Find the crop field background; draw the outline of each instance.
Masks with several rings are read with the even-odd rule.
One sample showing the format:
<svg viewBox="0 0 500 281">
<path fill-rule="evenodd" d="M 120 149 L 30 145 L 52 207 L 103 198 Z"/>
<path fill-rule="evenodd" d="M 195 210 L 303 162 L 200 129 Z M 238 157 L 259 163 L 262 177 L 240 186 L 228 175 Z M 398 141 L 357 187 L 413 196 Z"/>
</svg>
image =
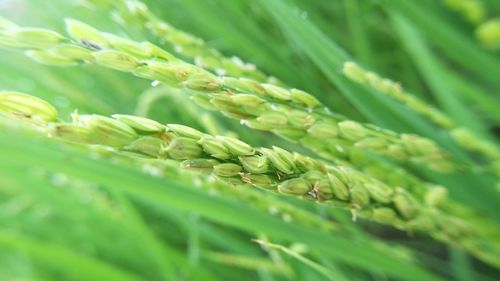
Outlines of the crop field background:
<svg viewBox="0 0 500 281">
<path fill-rule="evenodd" d="M 41 280 L 236 280 L 240 281 L 321 280 L 431 280 L 500 280 L 500 0 L 49 0 L 0 0 L 0 281 Z"/>
</svg>

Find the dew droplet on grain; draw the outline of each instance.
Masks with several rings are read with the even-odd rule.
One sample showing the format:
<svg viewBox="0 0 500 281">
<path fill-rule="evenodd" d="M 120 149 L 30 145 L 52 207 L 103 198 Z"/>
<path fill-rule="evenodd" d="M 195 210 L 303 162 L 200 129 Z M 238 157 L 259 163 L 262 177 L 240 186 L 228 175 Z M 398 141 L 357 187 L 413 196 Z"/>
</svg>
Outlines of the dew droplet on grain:
<svg viewBox="0 0 500 281">
<path fill-rule="evenodd" d="M 55 185 L 56 186 L 62 186 L 68 184 L 69 179 L 68 179 L 67 175 L 66 175 L 62 173 L 55 173 L 57 174 L 53 174 L 51 178 L 51 183 Z"/>
<path fill-rule="evenodd" d="M 218 67 L 215 71 L 217 75 L 222 77 L 226 75 L 226 73 L 227 75 L 226 70 L 219 68 Z"/>
<path fill-rule="evenodd" d="M 148 164 L 144 164 L 142 168 L 144 172 L 145 172 L 152 176 L 158 177 L 162 176 L 162 172 L 161 169 L 153 165 Z"/>
<path fill-rule="evenodd" d="M 279 210 L 276 206 L 270 206 L 269 209 L 269 213 L 273 215 L 274 215 L 278 214 Z"/>
<path fill-rule="evenodd" d="M 338 151 L 342 153 L 344 152 L 344 150 L 342 146 L 338 145 L 335 146 L 335 147 L 337 150 Z"/>
<path fill-rule="evenodd" d="M 290 214 L 286 213 L 282 215 L 282 219 L 286 222 L 288 223 L 292 221 L 292 216 Z"/>
<path fill-rule="evenodd" d="M 174 48 L 175 51 L 181 53 L 183 51 L 183 47 L 179 45 L 175 45 Z"/>
</svg>

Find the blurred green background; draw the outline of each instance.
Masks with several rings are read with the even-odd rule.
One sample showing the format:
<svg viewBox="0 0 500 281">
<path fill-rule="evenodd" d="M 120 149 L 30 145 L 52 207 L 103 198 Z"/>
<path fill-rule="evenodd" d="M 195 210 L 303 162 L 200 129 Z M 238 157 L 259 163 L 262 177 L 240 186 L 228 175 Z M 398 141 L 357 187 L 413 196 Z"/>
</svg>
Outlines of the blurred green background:
<svg viewBox="0 0 500 281">
<path fill-rule="evenodd" d="M 269 195 L 267 203 L 252 201 L 251 196 L 235 196 L 215 182 L 196 189 L 197 180 L 174 169 L 167 169 L 166 177 L 155 177 L 152 171 L 123 159 L 114 162 L 94 156 L 84 147 L 70 148 L 20 133 L 3 135 L 0 139 L 0 280 L 498 280 L 500 271 L 475 259 L 460 249 L 449 247 L 425 235 L 407 233 L 363 220 L 352 222 L 350 213 L 309 202 Z M 340 79 L 343 60 L 353 60 L 385 77 L 401 82 L 408 91 L 444 111 L 456 122 L 497 145 L 500 135 L 500 59 L 498 50 L 481 44 L 474 34 L 479 23 L 500 15 L 500 1 L 483 0 L 480 21 L 452 7 L 451 1 L 355 0 L 261 0 L 257 1 L 197 0 L 144 0 L 154 14 L 175 26 L 204 39 L 208 45 L 228 56 L 235 55 L 291 86 L 310 92 L 331 109 L 357 121 L 370 122 L 399 132 L 420 134 L 433 139 L 454 153 L 464 155 L 443 132 L 413 112 L 387 97 L 345 86 Z M 55 105 L 63 117 L 77 109 L 82 114 L 138 114 L 166 123 L 178 123 L 221 134 L 231 133 L 256 146 L 284 145 L 291 150 L 310 153 L 304 149 L 265 132 L 253 131 L 218 113 L 205 111 L 177 92 L 153 87 L 149 81 L 92 65 L 64 68 L 39 65 L 17 52 L 0 50 L 0 89 L 23 91 L 45 99 Z M 68 0 L 0 0 L 0 15 L 23 26 L 45 27 L 64 33 L 64 18 L 75 18 L 108 32 L 134 39 L 163 43 L 131 21 L 126 27 L 115 22 L 107 10 L 86 1 Z M 498 221 L 500 217 L 500 200 L 489 176 L 473 172 L 448 176 L 433 174 L 414 167 L 407 167 L 420 177 L 445 185 L 454 199 Z M 320 218 L 320 226 L 292 221 L 272 204 L 285 201 Z M 266 240 L 284 247 L 261 246 L 251 239 Z M 80 159 L 65 166 L 67 157 Z M 216 120 L 214 128 L 207 120 Z"/>
</svg>

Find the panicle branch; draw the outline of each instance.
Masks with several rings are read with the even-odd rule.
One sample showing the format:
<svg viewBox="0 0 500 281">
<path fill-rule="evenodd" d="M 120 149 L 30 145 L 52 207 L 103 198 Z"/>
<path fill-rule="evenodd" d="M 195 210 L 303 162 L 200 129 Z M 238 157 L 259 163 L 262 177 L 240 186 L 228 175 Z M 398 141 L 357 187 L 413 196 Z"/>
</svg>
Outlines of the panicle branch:
<svg viewBox="0 0 500 281">
<path fill-rule="evenodd" d="M 125 153 L 131 153 L 155 159 L 169 159 L 178 161 L 181 168 L 211 175 L 220 180 L 235 186 L 253 186 L 281 194 L 324 203 L 333 206 L 351 210 L 358 216 L 362 217 L 409 231 L 419 231 L 427 233 L 446 242 L 463 246 L 473 253 L 491 262 L 496 262 L 484 257 L 498 257 L 497 252 L 484 249 L 481 245 L 487 244 L 491 237 L 474 228 L 472 224 L 458 217 L 449 214 L 439 207 L 447 201 L 445 189 L 437 188 L 427 190 L 424 199 L 418 198 L 403 188 L 390 186 L 352 168 L 329 164 L 306 156 L 277 147 L 267 148 L 253 147 L 238 139 L 229 137 L 208 135 L 189 127 L 177 124 L 162 124 L 146 118 L 119 114 L 108 117 L 97 115 L 81 115 L 73 114 L 73 122 L 55 121 L 57 114 L 49 104 L 37 98 L 20 93 L 5 92 L 0 94 L 0 112 L 13 118 L 31 122 L 52 137 L 72 142 L 106 146 Z M 22 99 L 26 102 L 23 107 L 9 107 L 10 101 Z"/>
<path fill-rule="evenodd" d="M 142 78 L 161 82 L 169 86 L 185 88 L 192 96 L 194 101 L 207 109 L 219 111 L 228 117 L 238 119 L 249 127 L 260 130 L 270 131 L 286 139 L 300 143 L 329 159 L 342 157 L 347 158 L 352 148 L 376 152 L 400 161 L 407 161 L 423 164 L 434 170 L 444 172 L 456 170 L 458 166 L 433 140 L 410 134 L 400 134 L 369 124 L 362 124 L 332 113 L 310 94 L 297 89 L 288 89 L 268 83 L 261 83 L 247 78 L 219 77 L 197 66 L 186 63 L 160 48 L 148 42 L 137 42 L 101 32 L 86 24 L 73 20 L 66 20 L 67 29 L 72 39 L 41 30 L 34 37 L 32 28 L 28 34 L 24 28 L 9 25 L 0 31 L 0 45 L 13 48 L 28 49 L 27 54 L 35 60 L 42 63 L 60 65 L 71 65 L 79 63 L 94 63 L 101 66 L 129 73 Z M 24 34 L 23 40 L 19 42 L 19 34 Z M 40 45 L 38 41 L 51 42 Z M 45 35 L 51 39 L 41 40 Z"/>
</svg>

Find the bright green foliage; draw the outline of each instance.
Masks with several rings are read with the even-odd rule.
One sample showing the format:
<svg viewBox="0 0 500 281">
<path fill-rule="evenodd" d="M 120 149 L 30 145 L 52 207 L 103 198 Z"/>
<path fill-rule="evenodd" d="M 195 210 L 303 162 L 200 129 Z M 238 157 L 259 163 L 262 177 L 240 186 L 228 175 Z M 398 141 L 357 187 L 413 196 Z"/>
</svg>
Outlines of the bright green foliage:
<svg viewBox="0 0 500 281">
<path fill-rule="evenodd" d="M 24 0 L 0 3 L 0 280 L 455 280 L 496 280 L 500 270 L 500 156 L 498 128 L 500 100 L 496 94 L 500 86 L 500 60 L 498 56 L 498 2 L 483 0 L 366 0 L 260 0 L 256 1 L 194 0 L 122 0 L 50 1 Z"/>
</svg>

